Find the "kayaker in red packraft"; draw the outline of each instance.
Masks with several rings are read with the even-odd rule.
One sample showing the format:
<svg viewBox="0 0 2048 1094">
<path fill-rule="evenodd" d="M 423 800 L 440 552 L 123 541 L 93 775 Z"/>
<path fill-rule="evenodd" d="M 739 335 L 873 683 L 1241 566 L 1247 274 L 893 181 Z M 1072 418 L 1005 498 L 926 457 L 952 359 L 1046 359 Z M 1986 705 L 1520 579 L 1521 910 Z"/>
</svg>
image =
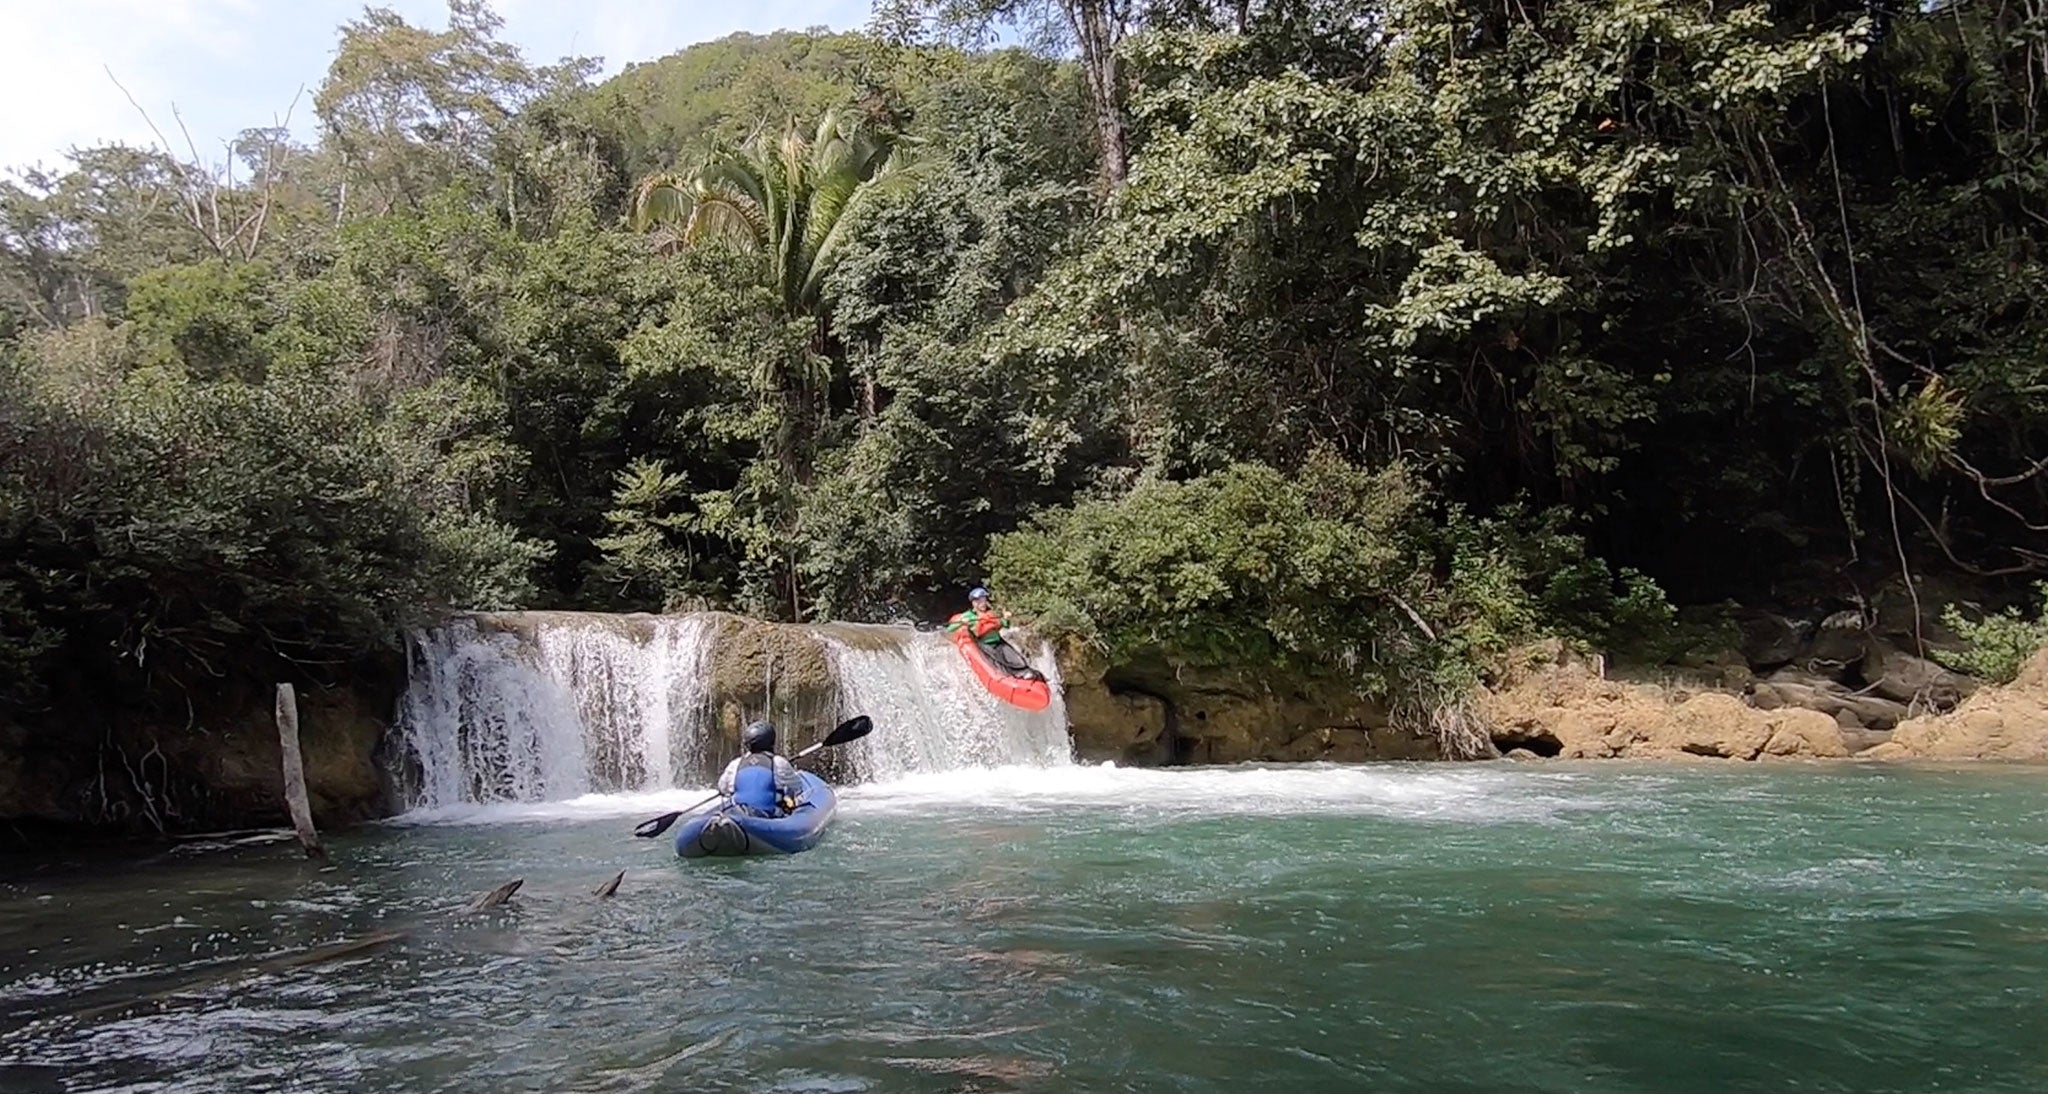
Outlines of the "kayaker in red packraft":
<svg viewBox="0 0 2048 1094">
<path fill-rule="evenodd" d="M 947 623 L 947 631 L 967 630 L 970 635 L 983 644 L 993 646 L 1003 644 L 1001 630 L 1011 624 L 1007 613 L 1000 613 L 992 608 L 989 591 L 985 588 L 977 586 L 970 591 L 970 608 L 953 616 Z"/>
<path fill-rule="evenodd" d="M 947 631 L 964 631 L 976 640 L 992 662 L 1008 674 L 1029 679 L 1042 679 L 1041 674 L 1031 668 L 1021 653 L 1004 640 L 1002 631 L 1012 623 L 1008 614 L 992 608 L 989 590 L 978 585 L 969 592 L 970 608 L 952 617 L 947 624 Z"/>
</svg>

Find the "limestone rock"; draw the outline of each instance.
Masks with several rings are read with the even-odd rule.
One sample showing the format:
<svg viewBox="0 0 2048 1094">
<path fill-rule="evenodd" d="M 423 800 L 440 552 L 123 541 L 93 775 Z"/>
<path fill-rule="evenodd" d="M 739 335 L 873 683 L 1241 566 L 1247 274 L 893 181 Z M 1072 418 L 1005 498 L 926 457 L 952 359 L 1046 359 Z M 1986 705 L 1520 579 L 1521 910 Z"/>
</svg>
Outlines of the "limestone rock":
<svg viewBox="0 0 2048 1094">
<path fill-rule="evenodd" d="M 280 746 L 274 720 L 274 682 L 245 674 L 224 676 L 216 690 L 196 694 L 192 704 L 168 710 L 124 703 L 131 695 L 110 696 L 102 707 L 71 700 L 60 718 L 46 723 L 0 724 L 0 818 L 27 823 L 125 830 L 138 833 L 236 828 L 281 824 L 285 817 Z M 386 814 L 390 807 L 376 760 L 383 729 L 403 681 L 404 664 L 395 654 L 370 656 L 339 675 L 345 683 L 333 686 L 299 681 L 300 740 L 309 801 L 316 825 L 326 829 Z"/>
<path fill-rule="evenodd" d="M 1172 742 L 1168 738 L 1168 704 L 1162 698 L 1128 690 L 1111 690 L 1102 679 L 1103 666 L 1098 661 L 1069 652 L 1062 655 L 1063 698 L 1077 756 L 1087 762 L 1108 760 L 1123 763 L 1171 763 Z"/>
<path fill-rule="evenodd" d="M 1871 749 L 1866 755 L 1880 759 L 1984 760 L 2048 762 L 2048 649 L 2037 652 L 2010 686 L 1982 688 L 1948 714 L 1921 716 L 1901 723 L 1888 742 Z"/>
<path fill-rule="evenodd" d="M 1076 756 L 1084 760 L 1144 763 L 1399 759 L 1440 758 L 1434 737 L 1393 726 L 1385 706 L 1362 697 L 1348 679 L 1291 677 L 1273 672 L 1217 666 L 1172 665 L 1151 659 L 1111 666 L 1097 651 L 1075 640 L 1056 648 L 1065 689 L 1064 696 Z"/>
<path fill-rule="evenodd" d="M 1852 750 L 1836 720 L 1818 712 L 1806 710 L 1787 710 L 1771 718 L 1771 735 L 1763 747 L 1762 754 L 1771 757 L 1841 758 L 1850 755 Z"/>
<path fill-rule="evenodd" d="M 716 628 L 711 655 L 709 693 L 719 698 L 721 727 L 730 737 L 731 750 L 737 750 L 739 730 L 747 719 L 764 716 L 789 726 L 828 723 L 839 706 L 838 684 L 831 668 L 824 642 L 807 628 L 776 624 L 725 613 L 712 613 Z"/>
<path fill-rule="evenodd" d="M 1836 717 L 1846 713 L 1855 720 L 1857 728 L 1890 729 L 1910 713 L 1905 705 L 1878 695 L 1852 690 L 1828 678 L 1788 667 L 1779 670 L 1752 691 L 1751 702 L 1760 709 L 1777 709 L 1783 707 L 1798 707 Z"/>
<path fill-rule="evenodd" d="M 1559 662 L 1527 674 L 1484 697 L 1480 708 L 1492 724 L 1496 745 L 1511 752 L 1539 742 L 1559 756 L 1569 758 L 1646 757 L 1676 759 L 1696 757 L 1753 760 L 1762 757 L 1846 757 L 1852 750 L 1831 716 L 1804 709 L 1759 710 L 1732 693 L 1711 690 L 1688 693 L 1600 678 L 1580 666 Z"/>
<path fill-rule="evenodd" d="M 1757 717 L 1755 712 L 1731 694 L 1703 693 L 1686 700 L 1672 713 L 1668 729 L 1660 734 L 1661 739 L 1650 742 L 1653 747 L 1673 747 L 1688 754 L 1752 760 L 1761 752 L 1773 733 L 1771 721 Z"/>
</svg>

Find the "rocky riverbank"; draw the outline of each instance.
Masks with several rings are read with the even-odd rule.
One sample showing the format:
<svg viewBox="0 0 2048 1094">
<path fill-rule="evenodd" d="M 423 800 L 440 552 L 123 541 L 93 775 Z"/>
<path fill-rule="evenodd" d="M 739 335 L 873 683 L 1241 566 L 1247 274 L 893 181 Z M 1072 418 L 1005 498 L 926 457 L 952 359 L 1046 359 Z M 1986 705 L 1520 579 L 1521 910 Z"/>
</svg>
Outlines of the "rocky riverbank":
<svg viewBox="0 0 2048 1094">
<path fill-rule="evenodd" d="M 2039 653 L 2010 685 L 1981 687 L 1946 674 L 1927 680 L 1921 667 L 1908 664 L 1883 680 L 1922 679 L 1926 689 L 1904 700 L 1889 698 L 1872 685 L 1853 690 L 1838 682 L 1813 683 L 1809 672 L 1794 680 L 1781 670 L 1738 687 L 1713 687 L 1695 679 L 1654 683 L 1608 678 L 1597 661 L 1576 657 L 1554 645 L 1530 651 L 1480 703 L 1497 749 L 1510 758 L 1718 758 L 1748 761 L 1782 758 L 2048 762 L 2048 649 Z M 1934 689 L 1955 687 L 1968 696 L 1957 702 L 1928 697 Z M 1882 728 L 1866 728 L 1866 718 Z"/>
<path fill-rule="evenodd" d="M 1617 670 L 1554 641 L 1520 649 L 1477 697 L 1472 723 L 1487 739 L 1452 750 L 1429 733 L 1397 725 L 1383 705 L 1357 695 L 1344 679 L 1283 679 L 1275 674 L 1157 664 L 1107 664 L 1078 642 L 1060 648 L 1073 738 L 1080 757 L 1139 764 L 1265 761 L 1482 758 L 1827 758 L 2048 761 L 2048 650 L 2010 685 L 1991 688 L 1907 650 L 1952 650 L 1960 641 L 1941 624 L 1934 597 L 1919 602 L 1888 588 L 1861 608 L 1819 608 L 1806 613 L 1733 610 L 1727 648 L 1691 654 L 1675 664 Z"/>
</svg>

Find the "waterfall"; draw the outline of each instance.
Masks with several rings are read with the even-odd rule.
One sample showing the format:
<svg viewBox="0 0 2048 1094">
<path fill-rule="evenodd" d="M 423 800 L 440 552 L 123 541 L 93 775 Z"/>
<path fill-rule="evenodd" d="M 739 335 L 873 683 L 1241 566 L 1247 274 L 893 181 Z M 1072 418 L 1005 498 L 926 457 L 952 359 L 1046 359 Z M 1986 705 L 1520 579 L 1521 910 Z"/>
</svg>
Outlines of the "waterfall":
<svg viewBox="0 0 2048 1094">
<path fill-rule="evenodd" d="M 955 645 L 941 633 L 916 631 L 904 627 L 837 624 L 819 628 L 840 685 L 843 715 L 867 714 L 878 724 L 874 736 L 852 748 L 856 769 L 867 779 L 884 780 L 908 774 L 976 767 L 1065 765 L 1072 761 L 1057 667 L 1049 651 L 1040 649 L 1029 661 L 1053 685 L 1054 701 L 1047 710 L 1033 714 L 997 699 L 981 685 Z"/>
<path fill-rule="evenodd" d="M 433 809 L 478 803 L 555 801 L 593 793 L 638 792 L 708 784 L 724 761 L 734 727 L 767 711 L 785 728 L 785 752 L 814 740 L 834 716 L 870 715 L 876 724 L 871 737 L 820 760 L 829 777 L 874 780 L 970 767 L 1067 765 L 1071 756 L 1056 664 L 1045 649 L 1031 658 L 1055 689 L 1049 709 L 1033 714 L 1001 702 L 983 688 L 958 650 L 942 635 L 899 626 L 840 624 L 805 627 L 770 624 L 714 613 L 668 616 L 533 612 L 469 615 L 409 635 L 409 679 L 387 747 L 386 763 L 406 808 Z"/>
<path fill-rule="evenodd" d="M 706 683 L 711 630 L 702 618 L 527 614 L 461 619 L 410 636 L 410 678 L 395 728 L 401 754 L 397 779 L 407 806 L 429 808 L 477 802 L 557 800 L 586 793 L 665 789 L 684 777 L 701 784 L 713 759 L 705 754 L 711 723 Z"/>
</svg>

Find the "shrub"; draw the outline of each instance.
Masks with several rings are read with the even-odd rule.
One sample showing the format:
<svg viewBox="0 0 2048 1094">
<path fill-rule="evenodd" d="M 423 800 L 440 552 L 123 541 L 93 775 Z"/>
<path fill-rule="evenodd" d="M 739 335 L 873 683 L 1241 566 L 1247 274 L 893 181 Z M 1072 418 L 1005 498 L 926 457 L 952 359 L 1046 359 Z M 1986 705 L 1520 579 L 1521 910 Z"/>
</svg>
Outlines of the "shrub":
<svg viewBox="0 0 2048 1094">
<path fill-rule="evenodd" d="M 402 469 L 429 461 L 398 458 L 362 406 L 328 384 L 191 383 L 154 370 L 136 373 L 109 392 L 59 399 L 44 395 L 18 377 L 0 377 L 0 662 L 10 665 L 0 701 L 36 704 L 49 680 L 61 678 L 78 687 L 142 686 L 161 679 L 188 685 L 266 655 L 310 665 L 343 660 L 396 637 L 399 627 L 438 607 L 508 607 L 530 595 L 525 574 L 544 551 L 480 513 L 429 507 Z"/>
<path fill-rule="evenodd" d="M 1617 577 L 1553 514 L 1532 515 L 1517 507 L 1483 519 L 1440 508 L 1402 467 L 1366 471 L 1321 452 L 1292 477 L 1264 464 L 1241 464 L 1188 481 L 1144 480 L 1127 493 L 1042 512 L 1019 531 L 994 538 L 989 557 L 989 574 L 1010 602 L 1047 634 L 1082 636 L 1117 661 L 1159 657 L 1190 664 L 1266 665 L 1351 675 L 1362 693 L 1428 706 L 1457 701 L 1507 647 L 1546 632 L 1603 642 L 1621 628 L 1651 629 L 1668 624 L 1672 610 L 1654 584 L 1628 570 Z"/>
<path fill-rule="evenodd" d="M 2034 619 L 2028 620 L 2017 606 L 1973 620 L 1967 617 L 1953 604 L 1944 609 L 1943 620 L 1965 643 L 1965 649 L 1938 656 L 1953 668 L 1996 683 L 2008 683 L 2014 679 L 2029 658 L 2048 644 L 2048 581 L 2036 585 L 2037 603 Z"/>
</svg>

